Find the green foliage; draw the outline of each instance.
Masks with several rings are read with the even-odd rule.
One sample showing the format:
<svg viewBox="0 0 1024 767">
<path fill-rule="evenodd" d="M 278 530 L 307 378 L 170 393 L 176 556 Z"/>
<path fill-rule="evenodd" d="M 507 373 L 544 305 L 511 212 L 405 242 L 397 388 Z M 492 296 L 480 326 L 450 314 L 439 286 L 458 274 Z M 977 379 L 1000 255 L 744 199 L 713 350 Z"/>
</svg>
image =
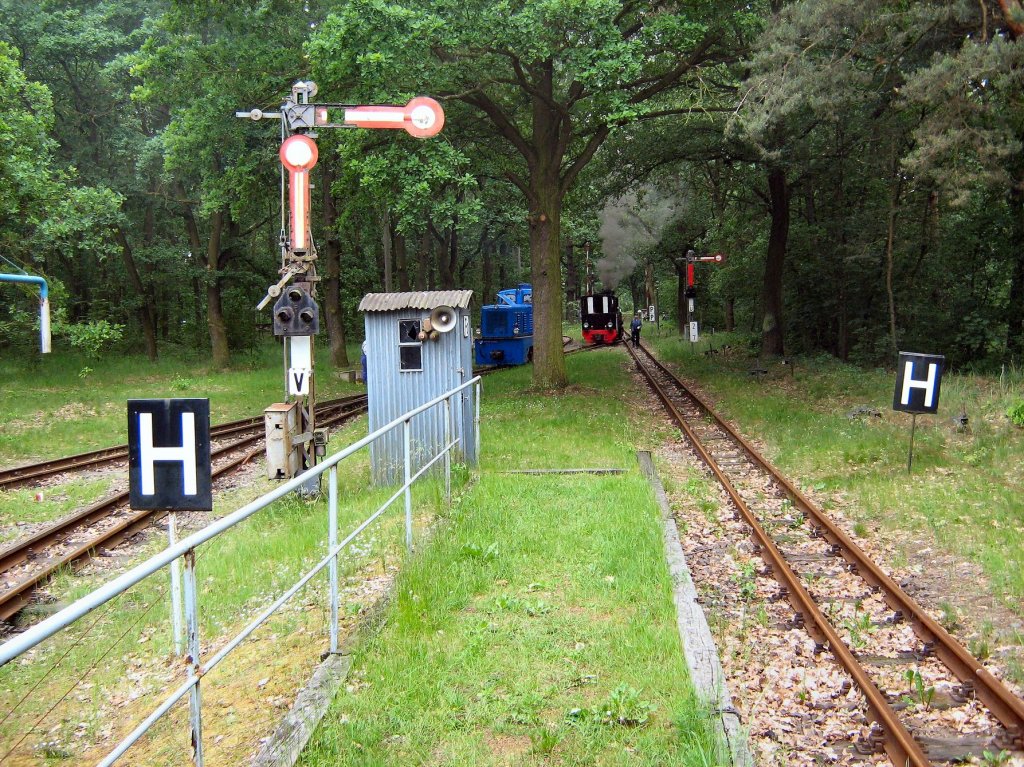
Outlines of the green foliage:
<svg viewBox="0 0 1024 767">
<path fill-rule="evenodd" d="M 952 192 L 954 203 L 964 204 L 978 185 L 1003 190 L 1015 182 L 1014 169 L 1022 150 L 1021 122 L 1024 105 L 1020 95 L 1024 86 L 1024 48 L 999 34 L 988 39 L 966 38 L 960 48 L 915 72 L 901 92 L 901 102 L 908 106 L 927 106 L 926 117 L 915 130 L 915 146 L 905 159 L 905 166 L 922 177 L 941 184 Z"/>
<path fill-rule="evenodd" d="M 625 6 L 610 0 L 532 0 L 512 6 L 487 2 L 450 2 L 358 0 L 335 9 L 315 31 L 306 47 L 321 86 L 356 100 L 400 100 L 420 88 L 449 94 L 446 138 L 472 151 L 477 171 L 460 174 L 444 186 L 429 183 L 431 167 L 420 181 L 405 171 L 401 162 L 375 163 L 390 174 L 387 187 L 397 196 L 403 233 L 410 231 L 410 214 L 420 213 L 419 229 L 475 214 L 466 195 L 472 179 L 500 179 L 509 182 L 523 195 L 517 206 L 530 212 L 530 264 L 540 316 L 562 317 L 559 232 L 564 200 L 614 129 L 637 121 L 686 111 L 706 103 L 698 83 L 701 74 L 718 75 L 735 56 L 735 32 L 746 17 L 756 15 L 748 9 L 725 12 L 715 3 L 689 3 L 670 13 L 648 13 L 646 6 Z M 532 367 L 537 384 L 560 386 L 565 383 L 562 357 L 543 353 Z M 561 329 L 553 323 L 537 323 L 538 348 L 549 348 Z M 450 231 L 443 239 L 451 247 L 457 231 Z M 396 185 L 394 169 L 407 181 Z M 429 208 L 431 220 L 422 221 L 424 208 Z"/>
<path fill-rule="evenodd" d="M 1018 427 L 1024 427 L 1024 400 L 1011 406 L 1006 413 L 1007 417 Z"/>
<path fill-rule="evenodd" d="M 909 694 L 904 698 L 908 703 L 922 705 L 925 710 L 929 710 L 936 692 L 933 686 L 926 687 L 924 681 L 922 674 L 916 669 L 907 669 L 904 673 L 904 677 L 910 687 Z"/>
<path fill-rule="evenodd" d="M 492 561 L 497 558 L 498 554 L 497 544 L 492 542 L 486 546 L 486 548 L 475 542 L 471 542 L 464 545 L 461 550 L 464 557 L 479 559 L 485 561 Z"/>
<path fill-rule="evenodd" d="M 982 753 L 982 764 L 988 767 L 1000 767 L 1009 763 L 1012 755 L 1008 750 L 1002 750 L 996 752 L 985 749 Z"/>
<path fill-rule="evenodd" d="M 533 753 L 544 756 L 551 754 L 563 737 L 558 730 L 545 727 L 530 735 Z"/>
<path fill-rule="evenodd" d="M 95 320 L 81 323 L 62 323 L 54 328 L 55 332 L 66 337 L 73 348 L 82 350 L 91 358 L 98 358 L 101 351 L 123 338 L 124 326 L 111 323 L 106 320 Z"/>
<path fill-rule="evenodd" d="M 752 601 L 756 595 L 756 567 L 754 563 L 749 561 L 741 564 L 738 571 L 732 575 L 732 579 L 737 585 L 737 592 L 744 601 Z"/>
<path fill-rule="evenodd" d="M 587 713 L 595 724 L 631 727 L 640 727 L 646 724 L 657 707 L 643 699 L 640 691 L 626 684 L 619 684 L 604 701 L 591 708 Z"/>
<path fill-rule="evenodd" d="M 665 333 L 687 314 L 678 297 L 681 253 L 723 251 L 726 263 L 698 268 L 697 318 L 703 331 L 732 322 L 756 342 L 762 328 L 764 260 L 771 229 L 766 182 L 769 167 L 786 175 L 788 221 L 782 292 L 786 353 L 828 353 L 863 366 L 890 365 L 895 348 L 934 348 L 954 368 L 991 369 L 1024 353 L 1022 188 L 1024 169 L 1024 48 L 1006 35 L 999 8 L 970 1 L 811 0 L 731 6 L 701 0 L 671 9 L 603 0 L 535 0 L 514 4 L 363 0 L 345 4 L 314 2 L 211 3 L 86 0 L 72 6 L 0 0 L 0 139 L 8 149 L 0 160 L 0 254 L 67 286 L 68 315 L 75 321 L 107 320 L 137 345 L 147 313 L 161 344 L 197 349 L 211 344 L 206 289 L 224 305 L 226 346 L 246 350 L 259 341 L 251 308 L 278 272 L 276 123 L 238 120 L 235 109 L 276 109 L 296 79 L 312 77 L 323 101 L 399 102 L 423 92 L 441 96 L 448 118 L 443 135 L 421 142 L 398 131 L 320 131 L 315 187 L 333 190 L 337 218 L 320 222 L 321 200 L 313 201 L 317 246 L 340 256 L 341 315 L 348 332 L 360 335 L 359 297 L 383 286 L 382 230 L 396 250 L 392 288 L 469 287 L 490 296 L 541 264 L 557 287 L 567 275 L 567 243 L 592 239 L 601 254 L 598 215 L 606 200 L 643 188 L 672 199 L 673 214 L 654 241 L 633 255 L 650 271 Z M 513 253 L 530 247 L 530 220 L 543 213 L 562 227 L 542 255 L 517 259 Z M 647 302 L 645 276 L 639 269 L 623 281 L 622 297 L 629 306 Z M 0 309 L 0 327 L 20 329 L 26 304 Z M 639 196 L 636 216 L 652 219 L 654 196 Z M 0 338 L 5 348 L 22 341 L 17 331 Z"/>
<path fill-rule="evenodd" d="M 47 218 L 51 204 L 60 198 L 62 190 L 58 174 L 52 164 L 56 145 L 49 133 L 54 121 L 53 105 L 50 93 L 45 86 L 29 80 L 17 62 L 20 53 L 0 39 L 0 142 L 5 148 L 0 159 L 0 249 L 7 255 L 29 260 L 31 250 L 28 246 L 37 226 Z"/>
</svg>

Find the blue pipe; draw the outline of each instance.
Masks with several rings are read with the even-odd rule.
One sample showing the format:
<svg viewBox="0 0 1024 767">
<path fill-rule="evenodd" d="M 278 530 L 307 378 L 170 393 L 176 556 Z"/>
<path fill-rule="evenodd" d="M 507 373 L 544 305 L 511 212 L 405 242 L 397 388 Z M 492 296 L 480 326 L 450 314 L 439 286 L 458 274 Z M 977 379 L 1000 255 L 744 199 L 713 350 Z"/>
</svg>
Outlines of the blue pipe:
<svg viewBox="0 0 1024 767">
<path fill-rule="evenodd" d="M 51 352 L 50 310 L 48 296 L 48 287 L 45 279 L 37 276 L 13 274 L 0 274 L 0 281 L 38 284 L 40 288 L 40 333 L 41 351 L 45 354 Z"/>
<path fill-rule="evenodd" d="M 41 277 L 29 275 L 7 274 L 0 274 L 0 281 L 40 284 L 41 293 L 40 297 L 43 301 L 48 298 L 48 287 L 45 279 Z"/>
</svg>

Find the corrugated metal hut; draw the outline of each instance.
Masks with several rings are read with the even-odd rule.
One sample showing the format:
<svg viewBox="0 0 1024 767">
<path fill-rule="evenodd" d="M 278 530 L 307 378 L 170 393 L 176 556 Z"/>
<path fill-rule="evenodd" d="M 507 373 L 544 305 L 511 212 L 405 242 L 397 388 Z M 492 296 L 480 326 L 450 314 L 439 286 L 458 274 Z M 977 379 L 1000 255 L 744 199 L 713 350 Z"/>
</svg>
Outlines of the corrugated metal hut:
<svg viewBox="0 0 1024 767">
<path fill-rule="evenodd" d="M 358 307 L 365 315 L 369 428 L 372 432 L 412 409 L 437 397 L 471 379 L 473 335 L 469 308 L 472 295 L 470 289 L 400 293 L 374 293 L 365 295 Z M 412 472 L 416 471 L 445 444 L 444 406 L 437 406 L 412 421 Z M 375 484 L 388 484 L 401 480 L 404 449 L 403 433 L 400 427 L 371 445 L 371 469 Z M 464 391 L 453 404 L 454 435 L 460 437 L 463 448 L 456 459 L 475 466 L 477 458 L 474 427 L 475 393 L 471 390 Z M 438 312 L 451 315 L 451 326 L 436 333 L 436 338 L 420 338 L 426 320 L 439 318 Z"/>
</svg>

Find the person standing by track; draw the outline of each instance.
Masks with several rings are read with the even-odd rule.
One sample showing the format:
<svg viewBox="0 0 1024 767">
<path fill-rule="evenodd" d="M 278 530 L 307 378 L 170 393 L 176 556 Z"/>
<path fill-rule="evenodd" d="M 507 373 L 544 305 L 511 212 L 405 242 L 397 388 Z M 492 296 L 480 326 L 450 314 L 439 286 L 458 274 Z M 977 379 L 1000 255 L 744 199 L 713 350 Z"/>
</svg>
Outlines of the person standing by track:
<svg viewBox="0 0 1024 767">
<path fill-rule="evenodd" d="M 630 330 L 631 328 L 631 338 L 635 348 L 639 345 L 642 325 L 642 321 L 639 313 L 636 313 L 631 323 Z"/>
</svg>

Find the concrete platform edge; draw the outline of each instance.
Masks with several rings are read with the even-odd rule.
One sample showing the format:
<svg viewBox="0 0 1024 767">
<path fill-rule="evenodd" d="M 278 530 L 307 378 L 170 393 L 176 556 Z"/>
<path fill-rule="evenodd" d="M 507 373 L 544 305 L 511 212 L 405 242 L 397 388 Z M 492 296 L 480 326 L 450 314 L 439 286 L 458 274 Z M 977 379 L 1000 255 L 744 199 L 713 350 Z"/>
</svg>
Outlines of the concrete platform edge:
<svg viewBox="0 0 1024 767">
<path fill-rule="evenodd" d="M 691 577 L 667 496 L 655 470 L 650 451 L 638 451 L 637 458 L 642 472 L 649 481 L 662 514 L 666 557 L 673 585 L 673 592 L 677 613 L 677 624 L 686 659 L 697 694 L 716 715 L 715 724 L 720 734 L 729 746 L 732 764 L 738 767 L 752 767 L 753 761 L 748 747 L 746 733 L 740 724 L 738 713 L 732 705 L 731 697 L 726 685 L 716 646 Z"/>
</svg>

